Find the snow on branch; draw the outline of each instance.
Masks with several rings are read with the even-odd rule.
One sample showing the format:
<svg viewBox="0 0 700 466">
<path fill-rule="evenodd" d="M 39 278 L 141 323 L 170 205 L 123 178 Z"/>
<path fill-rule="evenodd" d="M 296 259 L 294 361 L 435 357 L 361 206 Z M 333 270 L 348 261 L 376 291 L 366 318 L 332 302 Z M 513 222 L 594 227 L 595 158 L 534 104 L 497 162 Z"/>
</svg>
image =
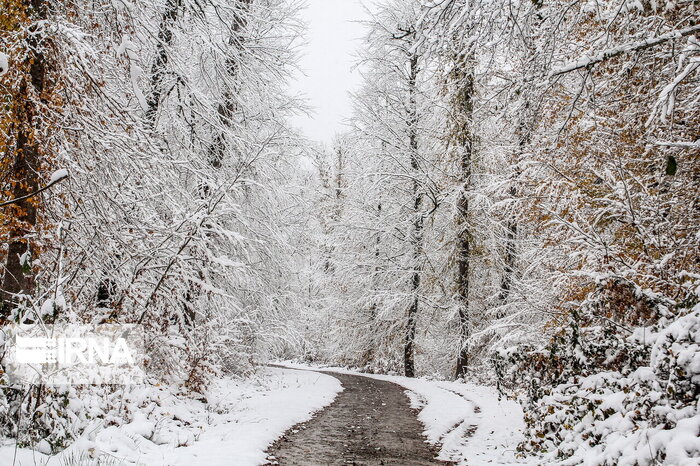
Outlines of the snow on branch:
<svg viewBox="0 0 700 466">
<path fill-rule="evenodd" d="M 4 207 L 30 198 L 35 196 L 49 189 L 54 185 L 60 182 L 68 177 L 69 175 L 68 171 L 64 169 L 60 169 L 55 172 L 52 176 L 49 182 L 46 186 L 24 196 L 6 201 L 0 203 L 0 207 Z"/>
<path fill-rule="evenodd" d="M 637 42 L 627 44 L 605 50 L 598 54 L 591 57 L 586 57 L 570 63 L 560 68 L 555 69 L 549 74 L 550 78 L 571 72 L 579 69 L 586 68 L 622 54 L 638 51 L 653 47 L 668 41 L 677 39 L 691 35 L 700 32 L 700 23 L 686 28 L 677 30 L 652 38 Z"/>
<path fill-rule="evenodd" d="M 9 68 L 9 60 L 8 56 L 4 53 L 0 52 L 0 76 L 4 75 L 8 70 Z"/>
<path fill-rule="evenodd" d="M 700 140 L 693 142 L 680 142 L 662 141 L 658 141 L 654 142 L 654 145 L 664 147 L 686 148 L 689 149 L 700 149 Z"/>
<path fill-rule="evenodd" d="M 651 124 L 658 110 L 660 110 L 660 117 L 663 122 L 672 114 L 675 101 L 675 97 L 674 92 L 676 88 L 683 80 L 697 69 L 700 68 L 700 58 L 694 57 L 682 72 L 676 76 L 676 78 L 663 89 L 655 105 L 654 106 L 650 116 L 646 123 L 647 126 Z"/>
</svg>

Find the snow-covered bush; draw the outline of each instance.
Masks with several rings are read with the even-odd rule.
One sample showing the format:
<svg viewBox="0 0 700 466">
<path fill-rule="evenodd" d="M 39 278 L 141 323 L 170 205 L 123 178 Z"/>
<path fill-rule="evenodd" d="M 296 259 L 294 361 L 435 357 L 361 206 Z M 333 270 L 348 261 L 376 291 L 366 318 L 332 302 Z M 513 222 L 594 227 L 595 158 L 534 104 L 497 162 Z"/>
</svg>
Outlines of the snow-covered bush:
<svg viewBox="0 0 700 466">
<path fill-rule="evenodd" d="M 598 313 L 602 325 L 592 326 L 591 312 L 611 304 L 602 297 L 610 297 L 610 293 L 595 294 L 597 299 L 586 302 L 579 311 L 589 313 L 586 320 L 578 313 L 572 313 L 567 327 L 553 337 L 549 344 L 539 349 L 513 349 L 501 353 L 498 368 L 502 377 L 501 390 L 520 394 L 528 427 L 525 440 L 520 446 L 521 453 L 542 455 L 543 460 L 561 464 L 630 465 L 662 462 L 666 464 L 688 464 L 700 454 L 700 419 L 698 398 L 700 393 L 700 305 L 693 308 L 670 311 L 666 300 L 648 293 L 639 292 L 637 302 L 659 316 L 656 324 L 631 329 Z M 617 280 L 615 289 L 632 284 Z M 609 280 L 598 289 L 611 290 Z"/>
<path fill-rule="evenodd" d="M 99 418 L 105 419 L 105 412 L 111 408 L 108 403 L 96 402 L 98 400 L 107 400 L 112 389 L 107 387 L 89 386 L 58 386 L 52 387 L 40 385 L 25 386 L 8 384 L 4 378 L 0 390 L 0 433 L 3 437 L 16 439 L 17 446 L 33 448 L 45 454 L 55 453 L 64 449 L 74 441 L 92 421 Z"/>
</svg>

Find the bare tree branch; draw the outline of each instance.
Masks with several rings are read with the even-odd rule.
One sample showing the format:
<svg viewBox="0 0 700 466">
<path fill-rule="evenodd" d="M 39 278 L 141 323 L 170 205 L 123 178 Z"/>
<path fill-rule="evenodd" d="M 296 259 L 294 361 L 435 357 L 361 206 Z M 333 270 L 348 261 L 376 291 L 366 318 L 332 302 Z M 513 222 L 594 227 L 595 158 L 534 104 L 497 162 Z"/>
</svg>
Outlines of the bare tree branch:
<svg viewBox="0 0 700 466">
<path fill-rule="evenodd" d="M 20 197 L 7 201 L 0 203 L 0 207 L 4 207 L 8 205 L 14 204 L 33 197 L 49 189 L 54 185 L 64 180 L 70 175 L 66 172 L 55 179 L 52 180 L 49 184 L 42 188 L 36 191 Z"/>
</svg>

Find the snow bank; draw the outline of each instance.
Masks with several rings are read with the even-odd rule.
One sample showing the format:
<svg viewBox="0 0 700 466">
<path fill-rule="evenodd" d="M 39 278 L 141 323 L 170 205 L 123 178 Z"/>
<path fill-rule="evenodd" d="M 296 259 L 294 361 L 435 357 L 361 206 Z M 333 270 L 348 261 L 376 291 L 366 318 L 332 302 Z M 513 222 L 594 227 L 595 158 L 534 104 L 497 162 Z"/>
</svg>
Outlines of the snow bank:
<svg viewBox="0 0 700 466">
<path fill-rule="evenodd" d="M 321 370 L 364 376 L 395 383 L 404 387 L 413 407 L 420 410 L 417 418 L 425 425 L 424 434 L 431 444 L 440 446 L 439 459 L 456 462 L 461 465 L 523 464 L 523 460 L 516 459 L 515 455 L 517 446 L 524 438 L 522 431 L 525 427 L 522 409 L 516 401 L 500 400 L 497 392 L 494 388 L 468 383 L 451 382 L 361 373 L 342 368 L 328 367 Z M 285 362 L 283 366 L 312 370 L 319 369 L 301 364 Z"/>
<path fill-rule="evenodd" d="M 61 454 L 51 457 L 29 449 L 17 448 L 12 445 L 0 447 L 0 466 L 19 465 L 79 465 L 102 464 L 123 464 L 157 466 L 200 465 L 213 466 L 234 464 L 240 466 L 263 464 L 266 460 L 265 449 L 295 424 L 306 421 L 317 411 L 331 403 L 342 387 L 337 379 L 317 373 L 267 367 L 258 378 L 248 381 L 222 379 L 215 382 L 206 396 L 208 402 L 178 398 L 160 390 L 156 403 L 143 411 L 137 402 L 131 406 L 133 414 L 131 423 L 103 428 L 102 423 L 98 423 Z M 142 393 L 143 397 L 155 398 L 153 393 Z M 155 389 L 143 388 L 148 392 Z"/>
<path fill-rule="evenodd" d="M 524 429 L 523 412 L 518 403 L 507 400 L 499 400 L 498 393 L 493 388 L 467 383 L 437 381 L 391 376 L 383 378 L 408 388 L 409 397 L 415 402 L 414 407 L 421 410 L 418 417 L 426 427 L 425 434 L 430 443 L 442 445 L 439 459 L 456 462 L 463 465 L 498 464 L 515 464 L 519 463 L 515 456 L 517 446 L 523 438 L 522 430 Z"/>
</svg>

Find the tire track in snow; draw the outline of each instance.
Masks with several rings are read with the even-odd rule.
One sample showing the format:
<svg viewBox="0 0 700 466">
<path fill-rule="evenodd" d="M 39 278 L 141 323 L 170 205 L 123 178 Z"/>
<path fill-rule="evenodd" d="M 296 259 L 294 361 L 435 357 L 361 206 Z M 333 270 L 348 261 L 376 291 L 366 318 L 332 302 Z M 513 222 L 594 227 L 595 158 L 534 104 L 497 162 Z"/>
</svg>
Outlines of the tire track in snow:
<svg viewBox="0 0 700 466">
<path fill-rule="evenodd" d="M 440 458 L 453 461 L 459 461 L 461 457 L 460 451 L 465 448 L 478 429 L 482 419 L 482 410 L 474 401 L 468 398 L 461 393 L 446 387 L 438 385 L 440 389 L 450 393 L 458 397 L 472 407 L 472 415 L 466 417 L 461 421 L 457 423 L 442 436 L 441 440 L 442 448 Z"/>
</svg>

